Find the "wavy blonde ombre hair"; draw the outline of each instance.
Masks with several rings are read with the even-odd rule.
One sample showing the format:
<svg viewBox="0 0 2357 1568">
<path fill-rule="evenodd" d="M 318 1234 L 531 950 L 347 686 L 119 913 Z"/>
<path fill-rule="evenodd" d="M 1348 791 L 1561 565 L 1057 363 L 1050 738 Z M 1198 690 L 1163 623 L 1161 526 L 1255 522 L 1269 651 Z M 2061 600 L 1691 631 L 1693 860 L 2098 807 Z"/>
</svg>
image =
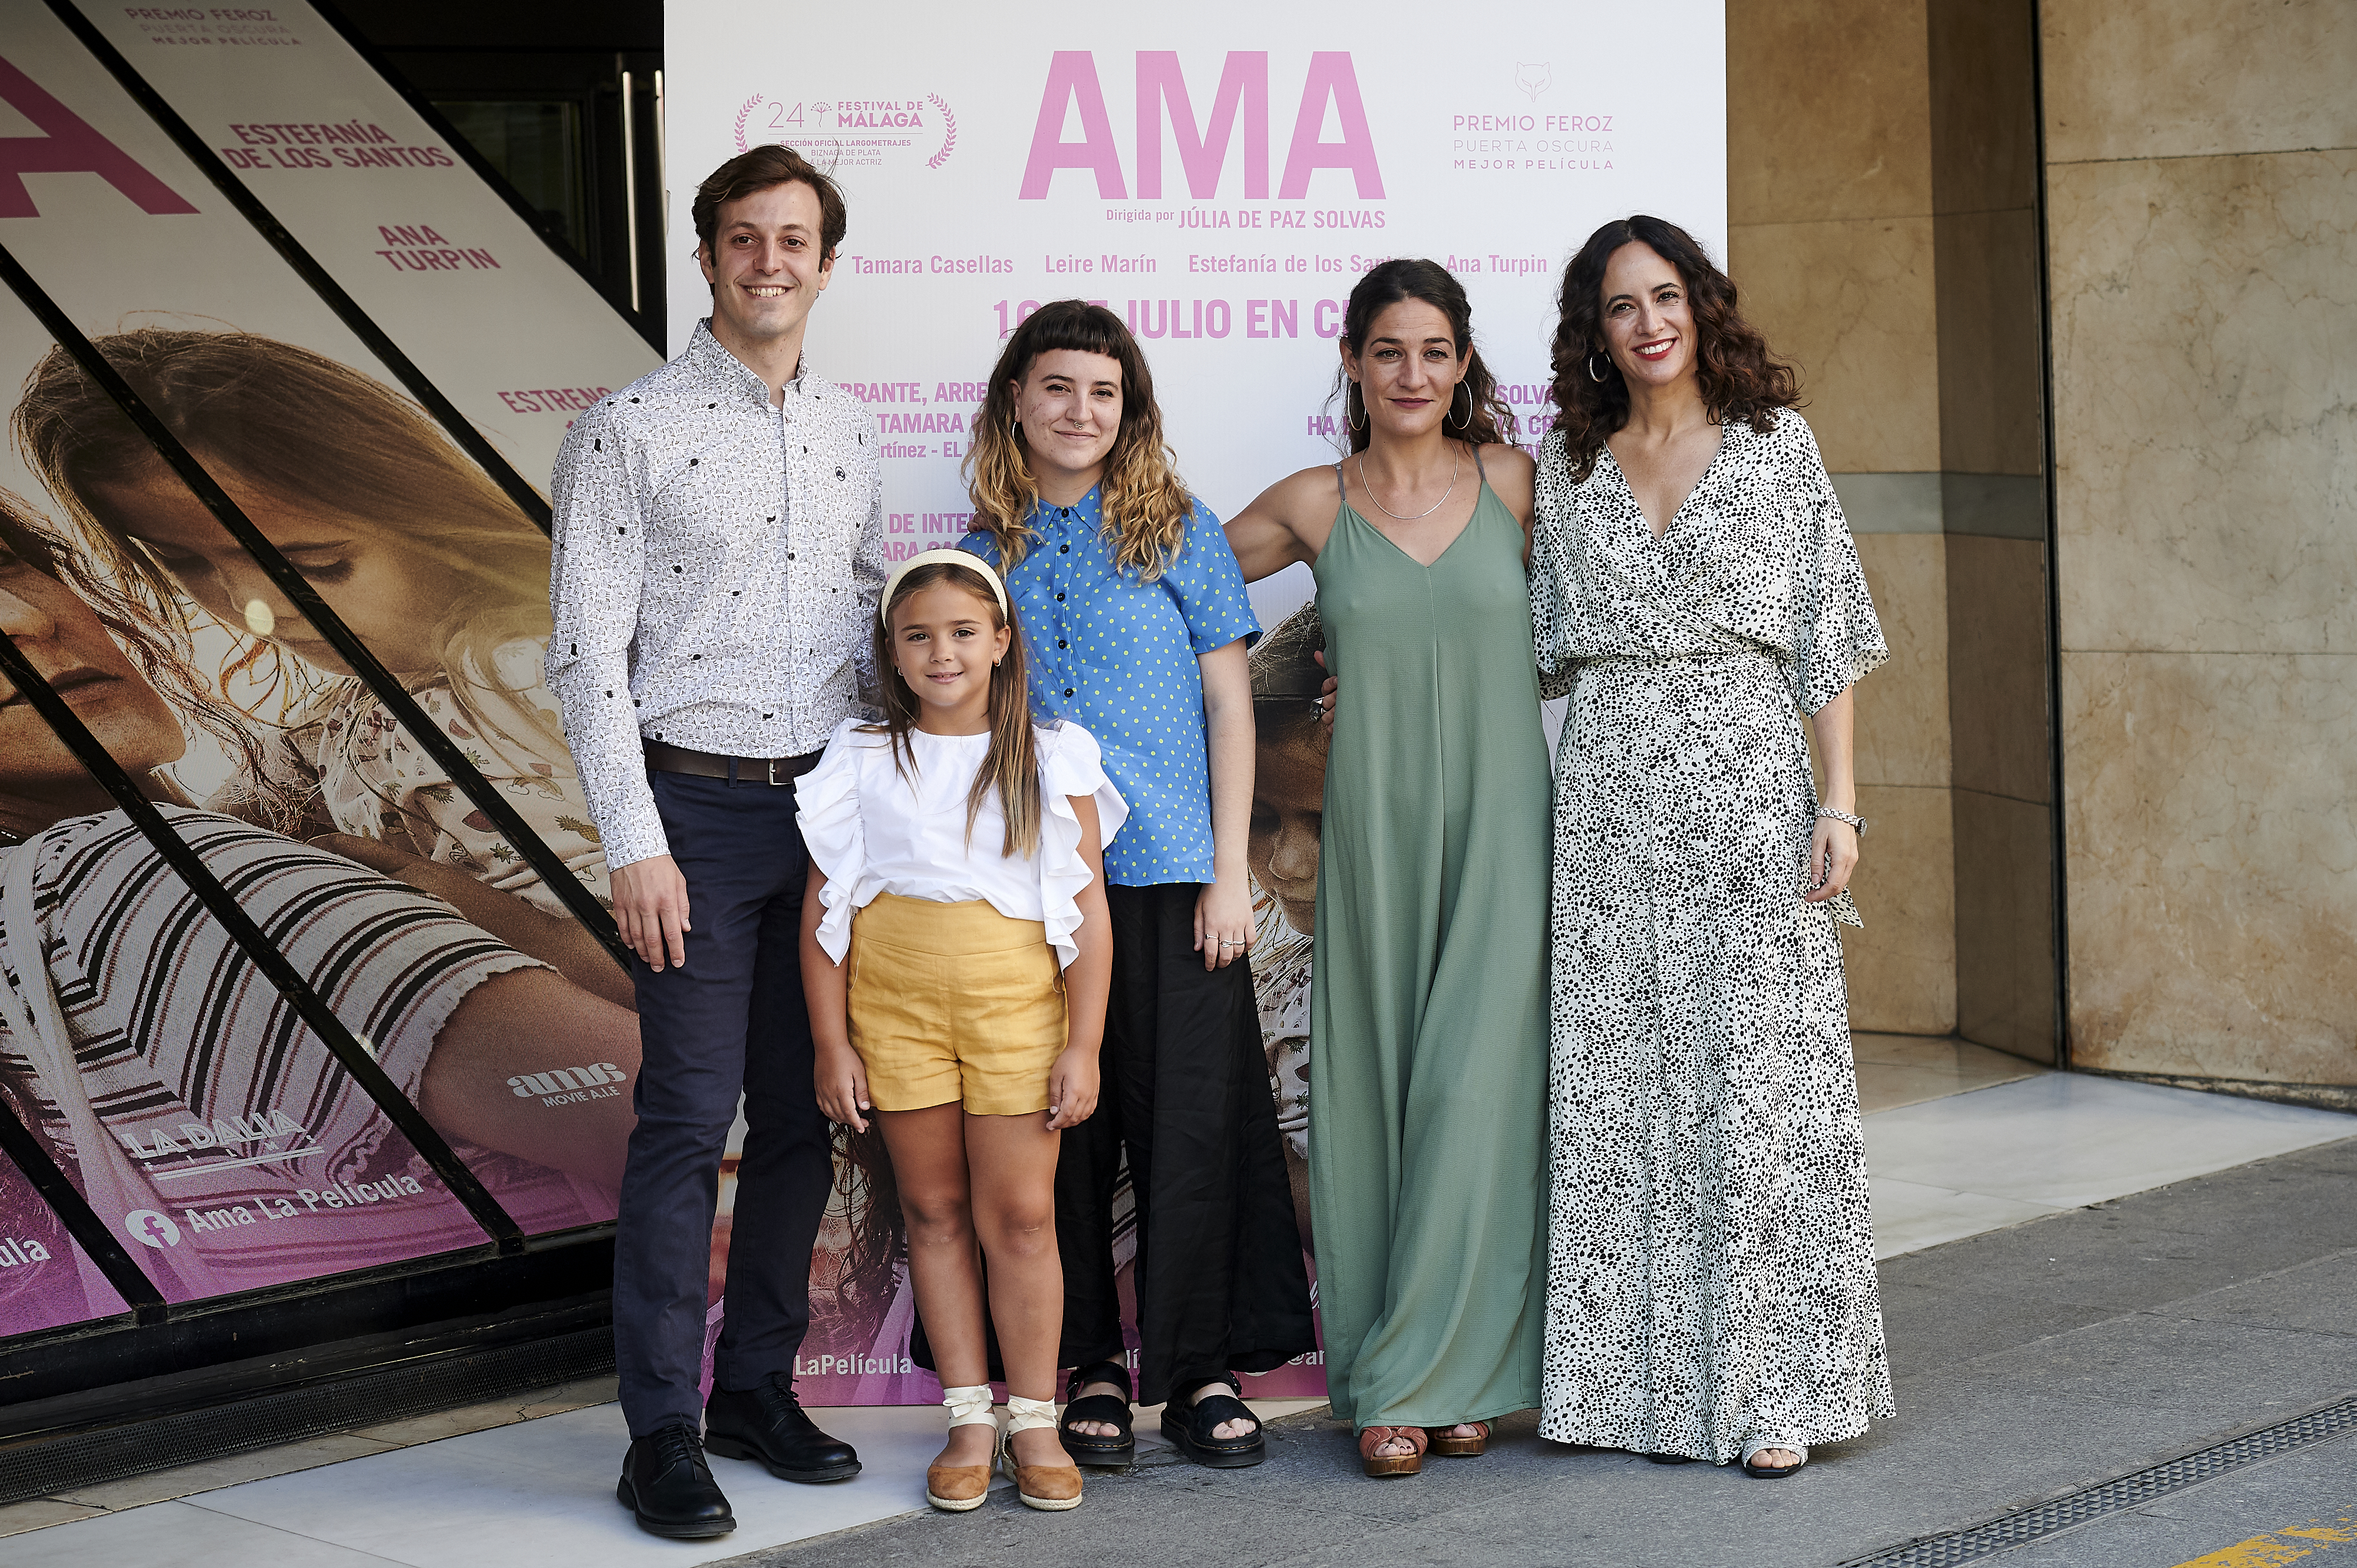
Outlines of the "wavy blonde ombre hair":
<svg viewBox="0 0 2357 1568">
<path fill-rule="evenodd" d="M 993 537 L 1006 569 L 1020 564 L 1034 536 L 1028 521 L 1039 494 L 1017 419 L 1017 392 L 1039 355 L 1062 349 L 1112 357 L 1122 367 L 1122 420 L 1100 484 L 1102 517 L 1116 568 L 1151 582 L 1168 568 L 1181 549 L 1192 501 L 1165 443 L 1149 367 L 1134 336 L 1111 310 L 1073 298 L 1043 305 L 1014 330 L 992 372 L 963 467 L 975 512 L 973 526 Z"/>
</svg>

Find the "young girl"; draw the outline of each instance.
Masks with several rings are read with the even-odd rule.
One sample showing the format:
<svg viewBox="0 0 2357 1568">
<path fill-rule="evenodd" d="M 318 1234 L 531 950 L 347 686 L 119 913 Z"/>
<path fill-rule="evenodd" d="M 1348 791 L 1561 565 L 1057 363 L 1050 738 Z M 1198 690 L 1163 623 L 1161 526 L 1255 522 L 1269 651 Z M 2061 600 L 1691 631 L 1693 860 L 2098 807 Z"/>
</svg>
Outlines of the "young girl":
<svg viewBox="0 0 2357 1568">
<path fill-rule="evenodd" d="M 971 553 L 930 550 L 901 564 L 886 585 L 875 639 L 884 723 L 845 722 L 799 788 L 800 821 L 813 863 L 803 909 L 802 972 L 815 1043 L 818 1105 L 830 1118 L 865 1133 L 872 1109 L 889 1150 L 907 1224 L 910 1274 L 952 1420 L 948 1444 L 927 1475 L 927 1500 L 947 1512 L 979 1507 L 989 1485 L 993 1432 L 982 1269 L 1008 1388 L 1008 1434 L 998 1453 L 1026 1505 L 1056 1511 L 1079 1505 L 1082 1478 L 1058 1439 L 1054 1399 L 1063 1284 L 1055 1238 L 1054 1179 L 1061 1134 L 1094 1111 L 1111 957 L 1102 853 L 1128 814 L 1089 733 L 1073 724 L 1032 725 L 1023 651 L 998 575 Z"/>
<path fill-rule="evenodd" d="M 1135 1208 L 1138 1403 L 1164 1403 L 1161 1434 L 1198 1464 L 1231 1468 L 1261 1463 L 1266 1447 L 1235 1374 L 1268 1372 L 1318 1346 L 1246 961 L 1253 931 L 1246 851 L 1254 779 L 1254 711 L 1244 641 L 1259 630 L 1219 520 L 1187 490 L 1172 465 L 1146 357 L 1120 318 L 1103 307 L 1067 299 L 1043 306 L 1014 330 L 991 374 L 966 468 L 976 515 L 962 546 L 999 566 L 1026 624 L 1035 710 L 1083 724 L 1103 745 L 1105 770 L 1135 812 L 1127 832 L 1105 855 L 1114 955 L 1105 1065 L 1110 1111 L 1067 1141 L 1058 1174 L 1057 1213 L 1069 1296 L 1061 1363 L 1073 1368 L 1064 1415 L 1067 1449 L 1084 1465 L 1125 1466 L 1135 1455 L 1129 1368 L 1114 1251 L 1116 1173 L 1125 1154 Z"/>
</svg>

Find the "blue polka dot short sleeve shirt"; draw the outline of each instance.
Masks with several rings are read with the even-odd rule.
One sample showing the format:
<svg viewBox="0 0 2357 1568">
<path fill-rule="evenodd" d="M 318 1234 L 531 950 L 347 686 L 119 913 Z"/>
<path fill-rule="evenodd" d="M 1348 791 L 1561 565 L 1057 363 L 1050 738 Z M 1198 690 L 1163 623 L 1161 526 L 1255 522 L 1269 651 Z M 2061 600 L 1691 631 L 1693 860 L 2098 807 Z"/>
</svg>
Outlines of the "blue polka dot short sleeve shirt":
<svg viewBox="0 0 2357 1568">
<path fill-rule="evenodd" d="M 1022 563 L 1007 575 L 1007 586 L 1024 635 L 1035 714 L 1041 720 L 1069 718 L 1099 738 L 1106 773 L 1130 806 L 1131 816 L 1105 854 L 1107 881 L 1123 886 L 1209 882 L 1214 879 L 1207 728 L 1199 657 L 1260 631 L 1235 558 L 1212 512 L 1194 502 L 1179 553 L 1166 573 L 1150 583 L 1117 570 L 1103 528 L 1099 492 L 1093 489 L 1073 508 L 1036 505 L 1029 521 L 1034 538 Z M 960 546 L 1000 565 L 999 551 L 987 534 L 972 532 Z"/>
</svg>

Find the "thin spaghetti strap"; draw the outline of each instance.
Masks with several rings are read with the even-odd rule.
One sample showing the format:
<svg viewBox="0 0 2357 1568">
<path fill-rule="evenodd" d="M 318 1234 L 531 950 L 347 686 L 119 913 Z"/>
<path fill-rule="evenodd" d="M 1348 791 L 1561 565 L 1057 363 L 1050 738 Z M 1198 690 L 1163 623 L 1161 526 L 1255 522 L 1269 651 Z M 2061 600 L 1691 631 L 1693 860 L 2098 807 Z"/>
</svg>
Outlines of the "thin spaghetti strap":
<svg viewBox="0 0 2357 1568">
<path fill-rule="evenodd" d="M 1486 486 L 1486 469 L 1483 464 L 1480 447 L 1481 444 L 1476 443 L 1470 446 L 1476 459 L 1477 468 L 1477 475 L 1482 484 Z"/>
<path fill-rule="evenodd" d="M 1340 504 L 1348 506 L 1348 499 L 1343 472 L 1343 463 L 1340 460 L 1333 466 L 1337 480 L 1338 495 Z"/>
</svg>

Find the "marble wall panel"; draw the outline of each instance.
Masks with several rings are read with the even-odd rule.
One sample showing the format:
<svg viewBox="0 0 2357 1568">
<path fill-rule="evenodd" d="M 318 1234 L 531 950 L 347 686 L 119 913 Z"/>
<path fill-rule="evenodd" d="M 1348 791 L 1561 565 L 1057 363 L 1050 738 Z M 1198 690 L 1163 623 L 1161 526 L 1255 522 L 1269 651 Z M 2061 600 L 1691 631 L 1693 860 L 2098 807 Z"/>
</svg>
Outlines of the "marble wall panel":
<svg viewBox="0 0 2357 1568">
<path fill-rule="evenodd" d="M 2035 26 L 2032 0 L 1927 0 L 1926 12 L 1934 212 L 1948 213 L 2029 209 L 2036 202 L 2038 177 Z"/>
<path fill-rule="evenodd" d="M 1866 929 L 1842 929 L 1852 1027 L 1903 1034 L 1946 1035 L 1956 1026 L 1953 823 L 1949 791 L 1943 788 L 1859 786 L 1858 812 L 1870 822 L 1852 886 Z"/>
<path fill-rule="evenodd" d="M 1839 502 L 1852 533 L 1914 533 L 1937 534 L 1943 532 L 1943 477 L 1936 473 L 1863 473 L 1837 470 L 1831 475 Z"/>
<path fill-rule="evenodd" d="M 1731 0 L 1726 8 L 1729 222 L 1736 225 L 1920 214 L 1932 209 L 1924 0 Z"/>
<path fill-rule="evenodd" d="M 2049 536 L 2046 486 L 2042 476 L 1975 473 L 1947 470 L 1940 478 L 1943 531 L 1953 534 L 1967 534 L 2030 541 L 2044 545 Z"/>
<path fill-rule="evenodd" d="M 2044 545 L 2034 542 L 1953 534 L 1946 537 L 1945 574 L 1948 594 L 1948 699 L 1953 781 L 1958 788 L 2050 805 L 2053 790 Z"/>
<path fill-rule="evenodd" d="M 1857 684 L 1856 700 L 1855 761 L 1859 784 L 1945 788 L 1950 778 L 1948 590 L 1944 567 L 1945 540 L 1937 533 L 1863 533 L 1855 539 L 1891 660 Z"/>
<path fill-rule="evenodd" d="M 2050 170 L 2059 578 L 2063 648 L 2301 651 L 2357 648 L 2357 554 L 2348 548 L 2347 521 L 2357 499 L 2357 150 L 2080 165 Z"/>
<path fill-rule="evenodd" d="M 1837 472 L 1929 472 L 1940 467 L 1936 328 L 1932 219 L 1925 217 L 1740 226 L 1730 231 L 1730 270 L 1740 289 L 1740 306 L 1778 353 L 1800 367 L 1807 417 L 1828 467 Z"/>
<path fill-rule="evenodd" d="M 2357 145 L 2357 9 L 2343 0 L 2045 0 L 2039 8 L 2043 32 L 2042 67 L 2049 162 L 2184 156 Z"/>
<path fill-rule="evenodd" d="M 1942 461 L 1946 471 L 1999 475 L 2040 475 L 2044 467 L 2042 297 L 2035 211 L 2027 208 L 1942 215 L 1934 220 Z"/>
<path fill-rule="evenodd" d="M 2064 652 L 2062 669 L 2072 1049 L 2079 1063 L 2115 1069 L 2298 1082 L 2357 1084 L 2357 815 L 2349 787 L 2357 775 L 2357 655 Z"/>
<path fill-rule="evenodd" d="M 2043 1063 L 2055 1061 L 2057 1038 L 2052 811 L 2047 806 L 1958 788 L 1952 791 L 1953 809 L 1957 1028 L 1964 1038 Z"/>
</svg>

